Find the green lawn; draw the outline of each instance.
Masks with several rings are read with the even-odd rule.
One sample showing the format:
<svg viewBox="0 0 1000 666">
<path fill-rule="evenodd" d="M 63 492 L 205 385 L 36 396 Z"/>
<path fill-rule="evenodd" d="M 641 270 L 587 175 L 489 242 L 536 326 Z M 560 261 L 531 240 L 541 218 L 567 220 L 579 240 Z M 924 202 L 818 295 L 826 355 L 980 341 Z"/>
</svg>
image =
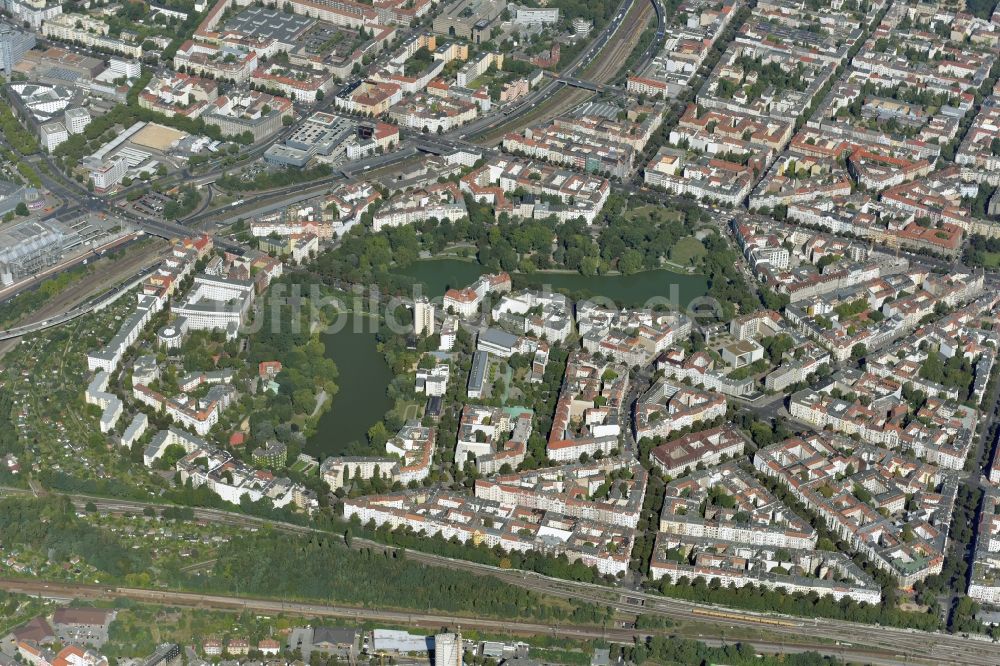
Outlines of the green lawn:
<svg viewBox="0 0 1000 666">
<path fill-rule="evenodd" d="M 296 462 L 292 465 L 290 469 L 295 472 L 300 473 L 305 473 L 315 466 L 313 464 L 303 460 L 296 460 Z"/>
<path fill-rule="evenodd" d="M 981 256 L 984 267 L 994 269 L 1000 268 L 1000 252 L 990 252 L 984 251 L 978 254 Z"/>
<path fill-rule="evenodd" d="M 660 205 L 646 204 L 627 211 L 623 215 L 630 220 L 644 220 L 656 222 L 679 221 L 684 221 L 684 214 L 678 210 L 672 210 Z"/>
<path fill-rule="evenodd" d="M 422 413 L 422 403 L 418 402 L 404 401 L 397 401 L 391 411 L 404 421 L 420 418 Z"/>
<path fill-rule="evenodd" d="M 703 244 L 696 238 L 692 236 L 679 239 L 675 245 L 670 249 L 670 260 L 678 264 L 686 266 L 691 265 L 696 265 L 707 253 Z"/>
</svg>

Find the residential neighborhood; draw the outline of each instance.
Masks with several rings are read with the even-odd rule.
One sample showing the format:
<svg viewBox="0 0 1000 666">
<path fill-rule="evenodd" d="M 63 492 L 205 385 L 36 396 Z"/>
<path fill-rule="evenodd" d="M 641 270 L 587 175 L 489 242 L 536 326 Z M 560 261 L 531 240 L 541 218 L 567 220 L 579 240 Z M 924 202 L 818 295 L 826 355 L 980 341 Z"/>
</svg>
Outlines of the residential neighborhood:
<svg viewBox="0 0 1000 666">
<path fill-rule="evenodd" d="M 995 0 L 328 0 L 3 1 L 0 15 L 0 666 L 387 666 L 641 666 L 645 664 L 995 666 L 1000 651 L 1000 7 Z"/>
</svg>

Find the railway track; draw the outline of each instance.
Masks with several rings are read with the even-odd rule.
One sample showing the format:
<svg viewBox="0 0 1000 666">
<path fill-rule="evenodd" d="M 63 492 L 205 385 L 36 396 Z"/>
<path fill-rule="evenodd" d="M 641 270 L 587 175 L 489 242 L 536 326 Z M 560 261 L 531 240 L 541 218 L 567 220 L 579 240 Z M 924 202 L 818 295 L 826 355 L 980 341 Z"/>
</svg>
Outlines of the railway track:
<svg viewBox="0 0 1000 666">
<path fill-rule="evenodd" d="M 549 636 L 581 640 L 600 640 L 629 645 L 656 635 L 674 634 L 665 630 L 650 631 L 618 627 L 547 624 L 523 620 L 482 618 L 416 611 L 369 608 L 200 593 L 80 584 L 73 584 L 16 579 L 0 579 L 0 588 L 8 592 L 39 596 L 60 601 L 78 599 L 96 601 L 111 601 L 122 598 L 148 604 L 238 612 L 249 611 L 262 614 L 277 614 L 316 618 L 333 618 L 353 620 L 359 623 L 380 622 L 438 630 L 442 627 L 460 627 L 485 631 L 498 635 Z M 832 656 L 850 657 L 866 663 L 887 664 L 903 664 L 884 651 L 834 645 L 818 646 L 807 641 L 778 642 L 763 640 L 753 642 L 754 648 L 761 652 L 781 654 L 815 651 Z M 698 638 L 711 645 L 724 645 L 725 641 L 713 638 Z M 932 663 L 909 659 L 906 664 Z"/>
<path fill-rule="evenodd" d="M 910 657 L 933 660 L 937 664 L 996 666 L 1000 661 L 1000 646 L 993 642 L 948 634 L 874 626 L 824 618 L 806 619 L 797 617 L 739 611 L 707 604 L 698 604 L 644 592 L 552 578 L 531 572 L 501 568 L 407 549 L 407 559 L 431 566 L 441 566 L 494 577 L 522 588 L 553 596 L 601 605 L 633 617 L 638 614 L 663 617 L 680 622 L 713 622 L 735 628 L 763 630 L 793 641 L 806 634 L 815 640 L 833 642 L 849 637 L 856 646 L 871 650 L 895 650 Z M 266 526 L 290 534 L 321 534 L 331 536 L 330 532 L 307 526 L 272 521 L 214 509 L 194 509 L 195 518 L 202 521 L 245 528 Z M 140 513 L 145 508 L 163 509 L 164 505 L 124 500 L 111 500 L 80 495 L 69 498 L 79 508 L 92 501 L 99 510 L 114 513 Z M 394 547 L 355 537 L 351 547 L 394 551 Z M 30 492 L 19 489 L 0 489 L 19 494 Z M 705 613 L 725 613 L 719 618 Z M 630 599 L 642 601 L 638 608 Z"/>
<path fill-rule="evenodd" d="M 577 74 L 579 78 L 602 84 L 610 81 L 618 72 L 622 63 L 634 49 L 642 35 L 644 27 L 655 14 L 653 3 L 643 1 L 632 4 L 621 26 L 596 57 Z M 583 89 L 564 86 L 531 110 L 510 121 L 490 129 L 471 139 L 479 145 L 491 146 L 501 141 L 505 134 L 522 129 L 532 123 L 559 115 L 594 97 L 596 93 Z"/>
</svg>

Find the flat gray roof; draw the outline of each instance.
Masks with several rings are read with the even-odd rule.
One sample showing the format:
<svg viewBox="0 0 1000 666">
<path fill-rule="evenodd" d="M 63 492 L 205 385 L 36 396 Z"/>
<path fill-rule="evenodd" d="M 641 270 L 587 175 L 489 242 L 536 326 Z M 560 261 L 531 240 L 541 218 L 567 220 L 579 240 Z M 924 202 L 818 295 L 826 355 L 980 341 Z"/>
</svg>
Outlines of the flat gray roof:
<svg viewBox="0 0 1000 666">
<path fill-rule="evenodd" d="M 286 44 L 291 44 L 316 21 L 311 18 L 263 7 L 251 6 L 226 22 L 224 26 L 225 30 L 238 32 L 256 37 L 271 38 Z"/>
<path fill-rule="evenodd" d="M 473 358 L 473 363 L 471 368 L 468 386 L 471 389 L 481 389 L 485 380 L 486 372 L 489 362 L 489 356 L 487 352 L 483 351 L 475 351 Z"/>
<path fill-rule="evenodd" d="M 512 334 L 497 328 L 489 328 L 479 334 L 479 342 L 491 344 L 503 347 L 512 347 L 516 345 L 518 340 L 518 336 Z"/>
</svg>

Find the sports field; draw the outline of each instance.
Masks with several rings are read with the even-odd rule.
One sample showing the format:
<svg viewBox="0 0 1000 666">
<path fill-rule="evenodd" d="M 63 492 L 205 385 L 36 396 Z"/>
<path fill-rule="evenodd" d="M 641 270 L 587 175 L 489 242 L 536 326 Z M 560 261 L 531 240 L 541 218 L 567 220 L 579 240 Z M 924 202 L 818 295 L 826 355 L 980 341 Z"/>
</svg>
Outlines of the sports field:
<svg viewBox="0 0 1000 666">
<path fill-rule="evenodd" d="M 149 123 L 131 138 L 131 143 L 140 146 L 153 149 L 164 153 L 171 145 L 175 141 L 184 138 L 187 134 L 179 130 L 153 123 Z"/>
</svg>

